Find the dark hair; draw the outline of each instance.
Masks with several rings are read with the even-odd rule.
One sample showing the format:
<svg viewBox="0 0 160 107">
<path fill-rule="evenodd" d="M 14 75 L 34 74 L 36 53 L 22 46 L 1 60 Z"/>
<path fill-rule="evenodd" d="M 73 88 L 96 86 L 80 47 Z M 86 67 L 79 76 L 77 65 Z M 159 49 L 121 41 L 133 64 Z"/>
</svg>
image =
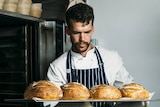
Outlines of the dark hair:
<svg viewBox="0 0 160 107">
<path fill-rule="evenodd" d="M 78 3 L 80 4 L 76 4 L 69 8 L 66 12 L 66 22 L 69 28 L 70 27 L 71 27 L 70 19 L 71 21 L 71 19 L 77 21 L 77 22 L 81 22 L 89 24 L 89 21 L 92 20 L 92 26 L 94 21 L 94 17 L 93 8 L 92 7 L 88 5 L 83 3 Z"/>
</svg>

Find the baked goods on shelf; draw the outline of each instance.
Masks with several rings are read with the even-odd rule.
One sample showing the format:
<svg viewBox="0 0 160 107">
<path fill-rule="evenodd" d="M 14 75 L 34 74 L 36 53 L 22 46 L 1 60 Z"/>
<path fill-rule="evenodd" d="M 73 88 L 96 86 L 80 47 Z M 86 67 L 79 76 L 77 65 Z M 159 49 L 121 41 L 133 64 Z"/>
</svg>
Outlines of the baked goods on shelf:
<svg viewBox="0 0 160 107">
<path fill-rule="evenodd" d="M 31 1 L 33 0 L 0 0 L 0 9 L 8 11 L 17 13 L 25 15 L 32 16 L 38 18 L 40 18 L 42 13 L 42 3 L 35 3 Z"/>
<path fill-rule="evenodd" d="M 32 3 L 30 10 L 30 16 L 31 16 L 35 17 L 40 18 L 42 13 L 42 3 Z"/>
<path fill-rule="evenodd" d="M 142 85 L 135 83 L 129 83 L 131 84 L 126 84 L 121 87 L 120 90 L 122 94 L 123 97 L 126 97 L 134 99 L 145 99 L 149 98 L 149 94 L 148 90 L 145 89 Z"/>
<path fill-rule="evenodd" d="M 65 100 L 87 100 L 88 99 L 90 95 L 89 91 L 87 87 L 80 83 L 75 82 L 71 82 L 66 84 L 65 84 L 61 86 L 62 92 L 63 90 L 63 95 L 62 99 Z"/>
<path fill-rule="evenodd" d="M 24 93 L 24 98 L 27 99 L 33 99 L 31 98 L 35 97 L 47 100 L 59 100 L 62 96 L 63 94 L 61 88 L 57 86 L 49 81 L 45 80 L 41 80 L 39 81 L 30 83 L 28 87 L 26 89 Z"/>
<path fill-rule="evenodd" d="M 100 84 L 102 85 L 96 85 L 92 87 L 91 86 L 90 93 L 90 98 L 93 99 L 99 99 L 112 100 L 116 100 L 121 98 L 122 96 L 120 90 L 119 90 L 115 87 L 110 85 L 104 84 Z"/>
</svg>

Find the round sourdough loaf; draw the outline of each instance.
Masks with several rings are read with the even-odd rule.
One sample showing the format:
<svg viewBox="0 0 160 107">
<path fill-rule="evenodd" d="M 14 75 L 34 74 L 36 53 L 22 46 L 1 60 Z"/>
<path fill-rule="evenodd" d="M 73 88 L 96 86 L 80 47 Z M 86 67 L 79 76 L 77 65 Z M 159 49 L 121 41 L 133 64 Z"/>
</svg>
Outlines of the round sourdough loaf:
<svg viewBox="0 0 160 107">
<path fill-rule="evenodd" d="M 90 93 L 90 98 L 93 99 L 100 99 L 113 100 L 120 99 L 122 96 L 120 90 L 119 90 L 115 87 L 110 85 L 104 84 L 100 84 L 102 85 L 96 85 L 92 87 L 91 86 Z"/>
<path fill-rule="evenodd" d="M 65 84 L 61 86 L 62 92 L 63 90 L 63 95 L 62 99 L 65 100 L 84 100 L 88 99 L 90 95 L 89 91 L 87 87 L 80 83 L 75 82 L 71 82 L 66 84 Z"/>
<path fill-rule="evenodd" d="M 47 100 L 59 100 L 62 96 L 63 93 L 62 92 L 61 88 L 57 86 L 49 81 L 45 80 L 41 80 L 37 82 L 32 82 L 26 89 L 24 93 L 24 98 L 27 99 L 33 99 L 31 98 L 35 97 Z"/>
<path fill-rule="evenodd" d="M 134 99 L 145 99 L 149 98 L 149 93 L 142 85 L 135 83 L 129 83 L 131 84 L 126 84 L 121 87 L 120 90 L 122 94 L 123 97 L 126 97 Z"/>
</svg>

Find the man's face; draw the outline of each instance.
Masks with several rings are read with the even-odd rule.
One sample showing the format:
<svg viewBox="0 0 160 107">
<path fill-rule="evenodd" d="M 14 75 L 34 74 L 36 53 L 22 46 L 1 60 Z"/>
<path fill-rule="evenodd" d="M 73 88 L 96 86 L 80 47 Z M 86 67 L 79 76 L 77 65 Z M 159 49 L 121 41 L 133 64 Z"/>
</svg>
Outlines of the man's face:
<svg viewBox="0 0 160 107">
<path fill-rule="evenodd" d="M 89 24 L 75 21 L 76 20 L 71 20 L 70 23 L 71 21 L 71 26 L 72 27 L 68 28 L 67 32 L 69 36 L 70 35 L 71 40 L 72 44 L 72 47 L 73 51 L 80 53 L 87 51 L 88 48 L 91 42 L 91 38 L 94 31 L 94 28 L 92 24 L 92 20 L 88 22 L 90 23 Z"/>
</svg>

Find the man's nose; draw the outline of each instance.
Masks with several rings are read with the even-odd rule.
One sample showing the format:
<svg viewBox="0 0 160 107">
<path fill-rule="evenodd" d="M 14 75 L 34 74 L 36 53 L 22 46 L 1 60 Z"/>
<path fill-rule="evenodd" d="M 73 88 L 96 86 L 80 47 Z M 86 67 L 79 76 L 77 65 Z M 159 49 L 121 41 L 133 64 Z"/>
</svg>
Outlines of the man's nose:
<svg viewBox="0 0 160 107">
<path fill-rule="evenodd" d="M 85 36 L 84 33 L 80 33 L 80 39 L 81 41 L 85 40 Z"/>
</svg>

